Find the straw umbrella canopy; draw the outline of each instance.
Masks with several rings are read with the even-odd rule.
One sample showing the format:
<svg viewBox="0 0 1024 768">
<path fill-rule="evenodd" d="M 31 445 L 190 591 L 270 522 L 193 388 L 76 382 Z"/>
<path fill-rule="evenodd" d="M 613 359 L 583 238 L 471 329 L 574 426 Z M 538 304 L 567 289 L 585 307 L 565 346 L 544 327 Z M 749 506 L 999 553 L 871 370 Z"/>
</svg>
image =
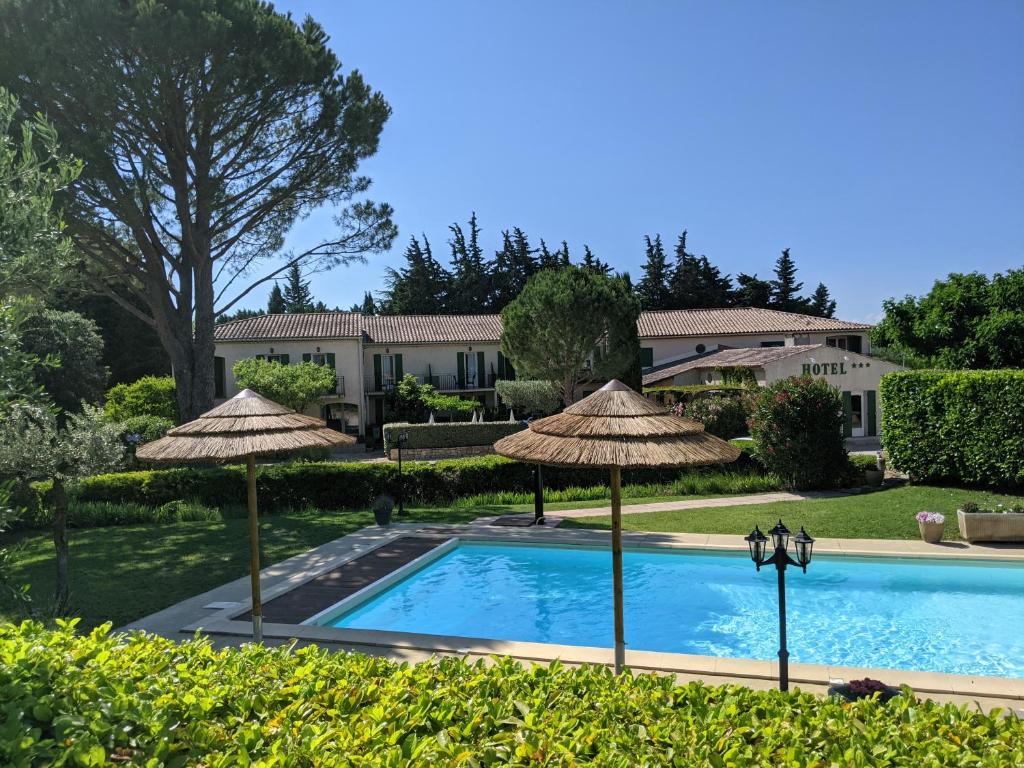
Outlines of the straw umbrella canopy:
<svg viewBox="0 0 1024 768">
<path fill-rule="evenodd" d="M 530 423 L 529 428 L 503 438 L 494 444 L 496 452 L 507 457 L 527 462 L 558 466 L 592 466 L 610 469 L 611 491 L 615 653 L 615 672 L 622 672 L 625 651 L 623 617 L 621 527 L 621 469 L 626 468 L 662 468 L 704 466 L 734 461 L 741 453 L 737 447 L 705 432 L 702 423 L 672 414 L 669 410 L 640 395 L 618 380 L 612 380 L 598 391 L 556 414 Z"/>
<path fill-rule="evenodd" d="M 146 462 L 178 464 L 216 462 L 245 459 L 247 468 L 247 493 L 250 541 L 253 637 L 257 641 L 262 640 L 262 612 L 259 577 L 260 572 L 255 465 L 256 456 L 269 456 L 330 447 L 356 442 L 354 438 L 328 428 L 322 420 L 302 414 L 272 401 L 249 389 L 245 389 L 226 402 L 203 414 L 195 420 L 170 429 L 164 437 L 140 446 L 135 457 Z"/>
</svg>

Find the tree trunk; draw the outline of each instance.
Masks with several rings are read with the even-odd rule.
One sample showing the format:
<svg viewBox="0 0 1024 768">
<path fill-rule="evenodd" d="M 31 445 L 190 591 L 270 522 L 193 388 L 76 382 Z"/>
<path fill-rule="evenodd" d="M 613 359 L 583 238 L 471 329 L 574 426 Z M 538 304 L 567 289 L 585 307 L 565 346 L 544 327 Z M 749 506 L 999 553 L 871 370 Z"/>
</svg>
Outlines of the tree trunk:
<svg viewBox="0 0 1024 768">
<path fill-rule="evenodd" d="M 54 511 L 53 524 L 53 537 L 56 559 L 55 614 L 63 616 L 66 612 L 69 600 L 69 550 L 67 524 L 68 502 L 67 494 L 63 482 L 60 478 L 54 478 L 52 488 L 50 492 L 50 502 Z"/>
</svg>

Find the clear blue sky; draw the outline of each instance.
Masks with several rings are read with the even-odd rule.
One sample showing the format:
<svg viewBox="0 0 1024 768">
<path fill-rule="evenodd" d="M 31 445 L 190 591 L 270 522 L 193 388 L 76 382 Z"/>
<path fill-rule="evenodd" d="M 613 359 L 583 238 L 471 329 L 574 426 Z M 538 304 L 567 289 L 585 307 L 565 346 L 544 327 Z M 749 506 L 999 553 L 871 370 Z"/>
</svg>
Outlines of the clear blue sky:
<svg viewBox="0 0 1024 768">
<path fill-rule="evenodd" d="M 316 298 L 345 307 L 382 287 L 385 266 L 399 266 L 409 235 L 427 233 L 438 256 L 447 257 L 447 225 L 477 212 L 488 251 L 499 246 L 501 229 L 516 226 L 554 246 L 566 239 L 577 258 L 585 242 L 605 260 L 639 278 L 644 234 L 660 233 L 668 244 L 686 227 L 692 251 L 706 254 L 725 271 L 768 273 L 781 248 L 790 247 L 808 291 L 822 280 L 832 289 L 844 319 L 874 320 L 885 296 L 926 292 L 935 278 L 954 270 L 994 272 L 1024 264 L 1024 3 L 1013 0 L 886 2 L 532 2 L 347 2 L 298 0 L 276 4 L 300 18 L 308 12 L 325 27 L 346 70 L 357 68 L 394 108 L 377 155 L 363 167 L 374 180 L 373 197 L 392 203 L 401 235 L 390 253 L 313 278 Z M 297 226 L 290 243 L 301 247 L 331 222 L 323 212 Z"/>
</svg>

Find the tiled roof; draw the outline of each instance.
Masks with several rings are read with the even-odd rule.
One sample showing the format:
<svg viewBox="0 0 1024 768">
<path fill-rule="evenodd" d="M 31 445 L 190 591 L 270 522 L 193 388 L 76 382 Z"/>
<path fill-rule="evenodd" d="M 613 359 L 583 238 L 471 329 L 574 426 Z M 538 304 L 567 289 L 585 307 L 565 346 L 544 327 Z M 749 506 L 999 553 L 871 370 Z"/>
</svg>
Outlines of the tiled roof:
<svg viewBox="0 0 1024 768">
<path fill-rule="evenodd" d="M 640 338 L 709 336 L 724 335 L 800 333 L 814 331 L 864 331 L 870 329 L 869 325 L 834 319 L 756 308 L 725 308 L 721 309 L 706 309 L 647 311 L 641 313 L 638 328 Z"/>
<path fill-rule="evenodd" d="M 219 324 L 215 327 L 215 341 L 241 341 L 299 339 L 360 338 L 363 326 L 362 314 L 349 312 L 324 312 L 320 313 L 286 314 L 270 314 L 241 319 Z"/>
<path fill-rule="evenodd" d="M 500 315 L 413 315 L 373 316 L 350 312 L 319 313 L 264 315 L 227 322 L 216 326 L 215 337 L 217 341 L 252 341 L 298 339 L 364 338 L 367 342 L 388 344 L 419 343 L 499 342 L 501 334 Z M 688 336 L 693 337 L 757 334 L 789 334 L 816 331 L 866 331 L 871 326 L 846 321 L 755 308 L 732 308 L 727 309 L 671 310 L 642 312 L 638 323 L 639 337 L 644 338 Z"/>
<path fill-rule="evenodd" d="M 383 315 L 362 317 L 367 342 L 389 344 L 445 342 L 500 342 L 502 326 L 500 316 L 495 314 L 481 315 Z"/>
<path fill-rule="evenodd" d="M 215 337 L 217 342 L 314 339 L 363 338 L 368 343 L 419 343 L 500 342 L 501 323 L 499 315 L 433 315 L 365 316 L 359 313 L 345 312 L 322 313 L 282 314 L 264 315 L 227 322 L 216 326 Z"/>
<path fill-rule="evenodd" d="M 692 370 L 714 369 L 721 367 L 758 367 L 788 357 L 821 348 L 822 344 L 774 347 L 733 348 L 720 350 L 710 354 L 687 360 L 676 365 L 656 370 L 644 375 L 642 379 L 644 385 L 648 386 L 656 382 L 675 377 L 676 375 Z"/>
</svg>

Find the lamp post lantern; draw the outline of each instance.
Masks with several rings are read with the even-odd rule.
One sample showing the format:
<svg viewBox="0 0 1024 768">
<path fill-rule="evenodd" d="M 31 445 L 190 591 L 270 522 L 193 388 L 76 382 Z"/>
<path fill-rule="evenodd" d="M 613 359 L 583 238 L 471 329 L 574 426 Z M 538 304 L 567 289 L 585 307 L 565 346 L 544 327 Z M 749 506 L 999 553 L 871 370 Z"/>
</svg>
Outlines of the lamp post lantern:
<svg viewBox="0 0 1024 768">
<path fill-rule="evenodd" d="M 780 519 L 769 533 L 773 551 L 767 558 L 765 554 L 769 539 L 757 527 L 744 539 L 748 544 L 751 558 L 759 572 L 764 565 L 775 565 L 777 571 L 780 645 L 778 653 L 779 659 L 779 686 L 781 691 L 788 691 L 788 656 L 786 624 L 785 570 L 790 565 L 799 567 L 806 573 L 807 565 L 811 562 L 814 539 L 801 527 L 800 532 L 792 538 L 796 558 L 791 557 L 787 551 L 790 540 L 790 532 Z"/>
<path fill-rule="evenodd" d="M 398 467 L 398 485 L 397 489 L 398 501 L 398 515 L 404 515 L 404 497 L 402 471 L 402 449 L 404 444 L 408 441 L 409 433 L 406 431 L 401 431 L 397 437 Z"/>
</svg>

